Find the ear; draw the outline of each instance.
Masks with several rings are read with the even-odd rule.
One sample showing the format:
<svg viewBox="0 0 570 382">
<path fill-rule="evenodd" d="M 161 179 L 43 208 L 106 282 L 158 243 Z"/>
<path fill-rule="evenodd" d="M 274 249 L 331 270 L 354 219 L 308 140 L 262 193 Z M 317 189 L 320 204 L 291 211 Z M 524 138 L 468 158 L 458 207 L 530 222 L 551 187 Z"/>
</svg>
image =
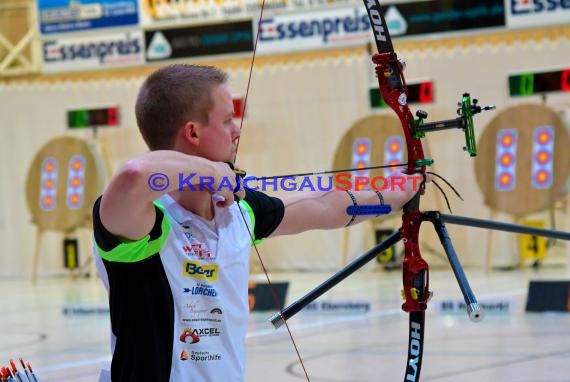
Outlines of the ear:
<svg viewBox="0 0 570 382">
<path fill-rule="evenodd" d="M 187 121 L 181 130 L 181 138 L 188 143 L 196 147 L 199 143 L 199 126 L 196 122 L 192 121 Z"/>
</svg>

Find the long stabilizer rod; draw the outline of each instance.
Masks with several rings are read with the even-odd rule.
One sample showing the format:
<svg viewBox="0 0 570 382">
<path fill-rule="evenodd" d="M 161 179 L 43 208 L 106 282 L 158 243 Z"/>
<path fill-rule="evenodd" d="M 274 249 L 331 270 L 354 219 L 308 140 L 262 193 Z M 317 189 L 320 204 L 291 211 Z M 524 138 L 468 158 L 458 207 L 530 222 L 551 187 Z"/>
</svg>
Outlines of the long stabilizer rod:
<svg viewBox="0 0 570 382">
<path fill-rule="evenodd" d="M 570 240 L 570 232 L 566 232 L 548 229 L 544 229 L 525 226 L 513 224 L 473 218 L 444 214 L 435 212 L 443 222 L 453 224 L 488 229 L 510 232 L 515 233 L 532 235 L 565 240 Z"/>
<path fill-rule="evenodd" d="M 377 245 L 354 260 L 304 296 L 302 297 L 271 317 L 270 321 L 277 330 L 283 323 L 309 304 L 367 263 L 376 257 L 377 255 L 393 246 L 401 240 L 401 235 L 400 230 L 396 230 Z"/>
</svg>

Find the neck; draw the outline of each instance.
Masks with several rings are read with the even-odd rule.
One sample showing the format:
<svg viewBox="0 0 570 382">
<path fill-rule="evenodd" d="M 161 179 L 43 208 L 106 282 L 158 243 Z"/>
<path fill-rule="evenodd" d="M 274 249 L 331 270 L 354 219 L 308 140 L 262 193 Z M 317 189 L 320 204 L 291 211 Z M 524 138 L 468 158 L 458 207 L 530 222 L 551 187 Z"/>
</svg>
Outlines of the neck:
<svg viewBox="0 0 570 382">
<path fill-rule="evenodd" d="M 177 203 L 187 210 L 205 219 L 210 220 L 214 219 L 214 207 L 212 201 L 212 195 L 205 191 L 174 191 L 169 194 Z"/>
</svg>

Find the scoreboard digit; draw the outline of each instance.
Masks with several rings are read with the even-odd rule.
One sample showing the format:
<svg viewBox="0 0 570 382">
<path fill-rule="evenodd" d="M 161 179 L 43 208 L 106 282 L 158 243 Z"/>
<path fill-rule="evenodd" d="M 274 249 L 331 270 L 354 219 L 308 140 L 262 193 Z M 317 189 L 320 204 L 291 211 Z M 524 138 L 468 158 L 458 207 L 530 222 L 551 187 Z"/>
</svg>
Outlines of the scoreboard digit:
<svg viewBox="0 0 570 382">
<path fill-rule="evenodd" d="M 434 102 L 434 86 L 433 81 L 426 81 L 417 83 L 407 84 L 408 94 L 407 102 L 410 104 L 414 103 L 429 104 Z M 373 108 L 383 108 L 388 106 L 382 98 L 378 87 L 371 87 L 369 90 L 369 94 L 370 106 Z"/>
<path fill-rule="evenodd" d="M 509 90 L 510 97 L 521 97 L 550 92 L 570 92 L 570 68 L 566 68 L 558 71 L 540 72 L 527 72 L 508 76 Z"/>
</svg>

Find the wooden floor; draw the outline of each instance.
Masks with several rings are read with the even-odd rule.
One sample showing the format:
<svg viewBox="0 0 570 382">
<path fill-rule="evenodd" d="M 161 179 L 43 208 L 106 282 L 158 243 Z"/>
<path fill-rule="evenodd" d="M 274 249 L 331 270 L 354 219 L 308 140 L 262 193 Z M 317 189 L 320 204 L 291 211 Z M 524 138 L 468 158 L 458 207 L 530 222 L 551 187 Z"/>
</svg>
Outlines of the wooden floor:
<svg viewBox="0 0 570 382">
<path fill-rule="evenodd" d="M 425 349 L 421 381 L 449 382 L 453 381 L 570 382 L 570 314 L 529 314 L 524 312 L 529 280 L 570 280 L 570 275 L 565 268 L 556 269 L 497 271 L 488 274 L 467 270 L 471 285 L 479 300 L 484 302 L 509 305 L 508 309 L 488 313 L 481 323 L 472 323 L 463 312 L 442 312 L 442 303 L 461 301 L 461 295 L 451 271 L 439 270 L 430 272 L 430 284 L 434 294 L 427 311 Z M 373 381 L 403 381 L 406 352 L 408 317 L 400 308 L 401 272 L 358 272 L 321 298 L 331 302 L 352 301 L 370 303 L 371 309 L 366 313 L 331 313 L 327 312 L 301 313 L 290 321 L 292 333 L 311 381 L 342 382 Z M 0 348 L 0 363 L 5 365 L 9 359 L 22 357 L 31 363 L 41 381 L 96 381 L 100 365 L 109 360 L 108 319 L 107 314 L 94 312 L 83 315 L 64 315 L 62 309 L 77 304 L 85 308 L 96 308 L 105 305 L 105 291 L 97 279 L 70 280 L 66 278 L 39 280 L 35 286 L 26 281 L 0 281 L 2 301 Z M 273 312 L 257 312 L 251 315 L 248 337 L 247 381 L 307 381 L 287 333 L 283 328 L 275 331 L 267 320 Z M 272 281 L 290 281 L 288 302 L 292 302 L 326 278 L 328 274 L 271 274 Z"/>
</svg>

